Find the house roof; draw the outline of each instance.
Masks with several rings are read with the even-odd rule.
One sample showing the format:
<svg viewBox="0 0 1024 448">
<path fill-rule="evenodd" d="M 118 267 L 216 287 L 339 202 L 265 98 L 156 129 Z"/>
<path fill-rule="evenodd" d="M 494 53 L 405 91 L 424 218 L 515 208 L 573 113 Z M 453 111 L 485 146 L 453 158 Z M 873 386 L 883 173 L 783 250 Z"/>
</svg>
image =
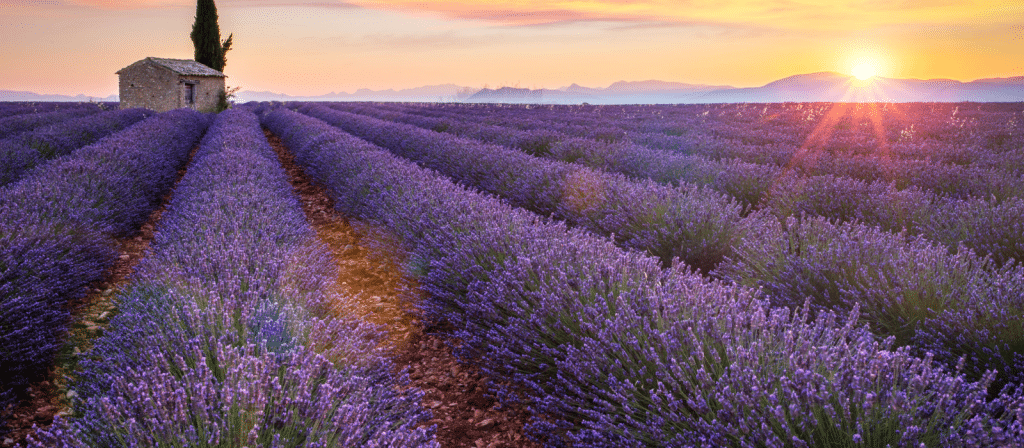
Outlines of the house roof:
<svg viewBox="0 0 1024 448">
<path fill-rule="evenodd" d="M 215 70 L 193 60 L 171 59 L 165 58 L 147 57 L 147 58 L 132 65 L 145 61 L 148 61 L 162 67 L 166 68 L 179 75 L 194 76 L 206 76 L 227 77 L 224 73 Z M 117 71 L 118 75 L 125 69 Z"/>
</svg>

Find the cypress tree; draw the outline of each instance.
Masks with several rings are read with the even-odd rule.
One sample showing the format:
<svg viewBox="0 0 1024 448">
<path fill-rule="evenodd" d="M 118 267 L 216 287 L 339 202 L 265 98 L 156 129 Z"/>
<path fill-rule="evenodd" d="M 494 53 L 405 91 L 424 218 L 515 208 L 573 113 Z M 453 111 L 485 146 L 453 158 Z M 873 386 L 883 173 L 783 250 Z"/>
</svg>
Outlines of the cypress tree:
<svg viewBox="0 0 1024 448">
<path fill-rule="evenodd" d="M 231 48 L 233 41 L 233 32 L 229 37 L 222 42 L 221 47 L 221 57 L 220 59 L 221 63 L 221 67 L 219 71 L 223 72 L 226 67 L 227 55 Z"/>
<path fill-rule="evenodd" d="M 220 36 L 216 6 L 213 0 L 198 0 L 195 19 L 190 37 L 194 45 L 195 60 L 215 70 L 222 71 L 226 61 Z"/>
</svg>

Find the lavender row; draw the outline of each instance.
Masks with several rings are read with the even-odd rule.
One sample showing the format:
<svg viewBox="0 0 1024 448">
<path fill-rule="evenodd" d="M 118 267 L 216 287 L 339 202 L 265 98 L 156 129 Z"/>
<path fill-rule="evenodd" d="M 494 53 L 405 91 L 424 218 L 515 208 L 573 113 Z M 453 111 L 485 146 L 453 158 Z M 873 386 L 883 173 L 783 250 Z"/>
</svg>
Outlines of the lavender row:
<svg viewBox="0 0 1024 448">
<path fill-rule="evenodd" d="M 1019 175 L 1001 170 L 930 164 L 926 162 L 887 162 L 883 172 L 863 172 L 857 161 L 845 159 L 830 161 L 834 165 L 827 168 L 820 154 L 807 154 L 796 163 L 791 160 L 785 169 L 776 166 L 747 163 L 738 159 L 714 160 L 699 156 L 674 154 L 629 143 L 612 143 L 591 139 L 573 137 L 548 130 L 527 131 L 499 126 L 477 124 L 481 118 L 465 117 L 468 123 L 397 112 L 398 106 L 346 105 L 333 105 L 338 110 L 350 110 L 384 119 L 399 121 L 434 130 L 446 132 L 522 149 L 527 152 L 638 177 L 669 183 L 687 182 L 711 187 L 734 197 L 746 204 L 755 205 L 779 183 L 788 186 L 798 182 L 805 189 L 833 179 L 848 184 L 859 178 L 877 179 L 870 188 L 885 189 L 894 194 L 909 188 L 920 189 L 946 197 L 969 199 L 995 197 L 1000 200 L 1024 195 L 1024 187 Z M 508 124 L 520 123 L 522 119 L 511 116 Z M 830 172 L 845 172 L 852 176 L 833 176 Z M 783 189 L 781 195 L 784 202 L 787 192 Z M 878 165 L 879 161 L 875 160 L 869 164 Z"/>
<path fill-rule="evenodd" d="M 742 207 L 722 194 L 691 185 L 667 186 L 649 180 L 633 181 L 620 174 L 609 173 L 573 164 L 537 158 L 515 150 L 438 133 L 408 125 L 388 122 L 365 116 L 336 111 L 322 106 L 311 106 L 301 109 L 309 114 L 454 178 L 463 183 L 503 197 L 513 204 L 543 215 L 549 215 L 602 235 L 613 235 L 618 244 L 650 253 L 669 265 L 675 257 L 689 265 L 707 272 L 724 258 L 741 236 L 737 231 Z"/>
<path fill-rule="evenodd" d="M 903 187 L 887 181 L 866 182 L 852 178 L 827 175 L 802 176 L 762 166 L 736 161 L 724 163 L 683 156 L 675 156 L 629 144 L 606 144 L 591 140 L 573 139 L 554 144 L 548 157 L 624 174 L 636 178 L 649 178 L 662 183 L 685 182 L 707 186 L 784 219 L 790 216 L 822 216 L 839 222 L 854 221 L 896 232 L 906 229 L 912 234 L 925 236 L 954 250 L 963 245 L 983 255 L 991 255 L 999 264 L 1024 259 L 1024 228 L 1018 218 L 1024 211 L 1024 200 L 1008 190 L 1024 188 L 1024 183 L 1007 178 L 1005 195 L 985 197 L 962 192 L 955 196 L 917 187 Z"/>
<path fill-rule="evenodd" d="M 660 152 L 625 144 L 611 144 L 582 139 L 555 143 L 551 155 L 567 161 L 582 161 L 586 165 L 667 182 L 676 177 L 704 175 L 704 179 L 689 179 L 704 184 L 714 182 L 718 189 L 732 192 L 736 196 L 749 199 L 767 194 L 763 207 L 782 218 L 807 214 L 822 216 L 841 221 L 856 221 L 894 231 L 907 229 L 913 234 L 924 235 L 955 250 L 961 243 L 981 254 L 991 254 L 1000 264 L 1024 256 L 1024 230 L 1015 217 L 1020 215 L 1023 203 L 1015 197 L 1003 201 L 972 198 L 955 199 L 917 188 L 900 189 L 888 182 L 865 182 L 850 178 L 827 176 L 804 177 L 779 173 L 770 169 L 758 170 L 756 166 L 740 169 L 694 163 Z M 396 110 L 417 108 L 397 105 L 337 106 L 387 118 L 411 122 L 422 127 L 439 124 L 430 120 L 420 121 Z M 750 192 L 746 196 L 736 191 Z"/>
<path fill-rule="evenodd" d="M 112 319 L 110 329 L 87 354 L 76 387 L 76 417 L 38 435 L 35 446 L 201 446 L 327 447 L 332 446 L 437 446 L 428 430 L 415 427 L 430 415 L 419 406 L 420 393 L 399 390 L 406 382 L 378 348 L 381 335 L 354 316 L 344 315 L 344 299 L 335 292 L 336 269 L 326 247 L 315 239 L 283 170 L 269 146 L 254 115 L 241 111 L 226 111 L 216 118 L 160 223 L 152 248 L 131 279 L 131 287 L 120 297 L 119 315 Z"/>
<path fill-rule="evenodd" d="M 930 160 L 950 164 L 981 164 L 991 167 L 1006 165 L 1004 154 L 1013 154 L 1019 162 L 1024 138 L 1020 125 L 1023 118 L 1021 106 L 1013 104 L 943 104 L 939 103 L 895 104 L 792 103 L 788 104 L 732 104 L 653 106 L 504 106 L 441 104 L 414 106 L 376 106 L 434 116 L 500 124 L 522 129 L 563 127 L 580 131 L 582 136 L 612 141 L 639 140 L 677 150 L 722 152 L 719 157 L 731 158 L 741 156 L 754 157 L 767 162 L 766 155 L 773 154 L 771 162 L 780 165 L 788 163 L 799 148 L 812 144 L 822 152 L 859 157 L 880 155 L 900 159 Z"/>
<path fill-rule="evenodd" d="M 127 109 L 103 112 L 43 127 L 0 141 L 0 158 L 6 162 L 0 169 L 0 186 L 13 182 L 22 177 L 30 169 L 50 159 L 69 153 L 74 150 L 93 143 L 101 138 L 125 128 L 154 114 L 146 109 Z"/>
<path fill-rule="evenodd" d="M 564 112 L 545 114 L 538 118 L 534 109 L 512 108 L 486 109 L 498 115 L 487 119 L 485 114 L 465 115 L 462 120 L 479 123 L 497 122 L 502 126 L 512 126 L 521 132 L 530 130 L 547 134 L 555 130 L 568 136 L 587 138 L 617 144 L 635 142 L 660 150 L 669 150 L 716 160 L 724 164 L 751 163 L 771 166 L 763 168 L 767 171 L 784 169 L 802 176 L 834 175 L 870 181 L 894 182 L 900 190 L 914 186 L 956 198 L 977 197 L 1024 197 L 1020 172 L 1024 163 L 1008 163 L 1007 156 L 1020 158 L 1024 152 L 1014 157 L 1013 141 L 1024 141 L 1024 135 L 1013 122 L 1024 120 L 1011 114 L 998 115 L 1009 121 L 1008 131 L 991 138 L 999 142 L 995 148 L 929 138 L 909 145 L 915 148 L 911 157 L 900 158 L 900 145 L 891 145 L 872 140 L 855 144 L 848 142 L 824 144 L 834 138 L 831 133 L 836 127 L 842 127 L 837 118 L 825 119 L 824 128 L 803 132 L 805 140 L 795 145 L 782 145 L 756 138 L 767 132 L 759 123 L 738 123 L 751 137 L 738 142 L 711 139 L 694 123 L 684 126 L 686 136 L 667 136 L 663 134 L 639 134 L 626 132 L 621 136 L 614 136 L 615 121 L 580 121 Z M 783 121 L 776 133 L 801 134 L 800 124 Z M 457 128 L 457 121 L 442 119 L 432 125 L 436 129 Z M 334 106 L 365 113 L 384 106 Z M 884 107 L 877 104 L 857 107 Z M 989 124 L 998 130 L 1004 126 Z M 733 126 L 738 124 L 721 120 Z"/>
<path fill-rule="evenodd" d="M 630 144 L 611 144 L 585 139 L 572 138 L 551 144 L 545 158 L 580 164 L 593 168 L 669 184 L 687 183 L 705 186 L 729 195 L 744 204 L 767 210 L 781 219 L 791 216 L 814 215 L 841 222 L 854 221 L 896 232 L 905 229 L 913 234 L 925 236 L 954 250 L 963 245 L 982 255 L 990 255 L 1000 264 L 1015 260 L 1024 260 L 1024 227 L 1018 218 L 1024 214 L 1024 200 L 1008 190 L 1024 188 L 1024 183 L 1007 178 L 1006 195 L 986 197 L 963 192 L 957 197 L 918 187 L 901 188 L 891 181 L 864 182 L 853 178 L 827 175 L 802 176 L 765 166 L 736 161 L 713 161 L 699 157 L 675 155 Z"/>
<path fill-rule="evenodd" d="M 118 107 L 118 103 L 66 102 L 0 102 L 0 119 L 25 114 L 33 114 L 58 111 L 66 111 L 84 109 L 99 111 L 113 109 Z"/>
<path fill-rule="evenodd" d="M 0 118 L 4 118 L 15 115 L 30 113 L 35 113 L 43 110 L 52 111 L 53 107 L 62 105 L 62 103 L 37 103 L 15 102 L 0 102 Z"/>
<path fill-rule="evenodd" d="M 766 209 L 783 219 L 788 216 L 817 215 L 840 221 L 855 221 L 893 231 L 908 230 L 913 234 L 923 235 L 954 250 L 962 244 L 983 255 L 990 254 L 999 263 L 1024 259 L 1024 228 L 1018 218 L 1024 211 L 1024 199 L 1013 196 L 1012 189 L 1024 188 L 1024 183 L 1006 177 L 1006 192 L 991 199 L 966 191 L 954 196 L 937 193 L 937 189 L 901 188 L 895 183 L 886 181 L 866 182 L 852 178 L 827 175 L 801 176 L 765 166 L 735 161 L 724 163 L 696 157 L 675 155 L 630 144 L 612 144 L 583 139 L 571 139 L 553 143 L 546 157 L 620 173 L 636 178 L 646 178 L 665 183 L 687 182 L 707 186 L 762 209 Z"/>
<path fill-rule="evenodd" d="M 485 124 L 467 119 L 458 121 L 436 117 L 415 114 L 415 109 L 409 111 L 397 110 L 381 105 L 375 107 L 346 104 L 330 104 L 333 109 L 367 115 L 384 120 L 404 123 L 439 132 L 444 132 L 465 138 L 478 140 L 487 143 L 516 148 L 534 156 L 543 156 L 549 153 L 552 145 L 567 138 L 564 134 L 546 129 L 524 130 L 501 126 Z"/>
<path fill-rule="evenodd" d="M 572 106 L 468 105 L 445 104 L 410 106 L 383 104 L 353 106 L 365 110 L 370 108 L 412 113 L 444 119 L 507 126 L 522 130 L 553 130 L 576 137 L 593 139 L 610 143 L 624 142 L 643 138 L 670 142 L 668 149 L 686 152 L 697 151 L 723 158 L 714 151 L 735 151 L 737 146 L 755 147 L 763 152 L 766 145 L 793 146 L 790 141 L 783 142 L 765 137 L 763 127 L 758 133 L 727 138 L 718 128 L 719 121 L 726 125 L 743 116 L 747 105 L 618 106 Z M 779 134 L 785 137 L 793 137 L 793 132 Z M 740 122 L 747 129 L 754 123 Z M 798 121 L 797 126 L 806 124 Z"/>
<path fill-rule="evenodd" d="M 582 132 L 579 136 L 614 141 L 632 141 L 657 148 L 700 154 L 717 159 L 739 158 L 747 162 L 800 168 L 810 175 L 818 174 L 851 175 L 868 180 L 900 173 L 897 168 L 919 170 L 924 165 L 959 165 L 1016 172 L 1024 169 L 1024 127 L 1024 113 L 1018 104 L 821 104 L 797 103 L 793 104 L 751 105 L 738 104 L 658 106 L 632 106 L 567 109 L 563 108 L 499 108 L 492 110 L 499 116 L 491 118 L 505 126 L 550 128 L 552 123 L 565 122 Z M 462 115 L 466 120 L 479 120 L 490 115 L 476 112 Z M 619 129 L 620 137 L 612 137 L 608 129 Z M 599 117 L 585 122 L 585 116 Z M 516 114 L 534 116 L 532 120 Z"/>
<path fill-rule="evenodd" d="M 770 187 L 773 178 L 781 175 L 781 170 L 776 167 L 756 165 L 736 160 L 722 161 L 646 148 L 637 145 L 605 142 L 588 138 L 573 137 L 562 133 L 544 129 L 524 130 L 469 121 L 458 121 L 387 110 L 382 107 L 360 107 L 349 105 L 333 105 L 336 110 L 348 110 L 386 120 L 404 123 L 465 138 L 518 149 L 531 155 L 578 164 L 605 171 L 620 173 L 638 179 L 651 179 L 657 182 L 678 185 L 685 183 L 705 186 L 732 196 L 745 205 L 756 205 Z"/>
<path fill-rule="evenodd" d="M 564 121 L 571 117 L 570 123 L 584 125 L 576 128 L 606 136 L 609 129 L 619 129 L 628 138 L 664 136 L 678 149 L 724 151 L 728 159 L 740 155 L 760 157 L 780 151 L 774 163 L 788 164 L 797 149 L 812 144 L 822 152 L 852 156 L 882 156 L 890 158 L 928 160 L 953 164 L 968 164 L 993 161 L 986 155 L 1015 152 L 1024 138 L 1020 128 L 1021 106 L 1012 104 L 942 104 L 938 103 L 892 104 L 793 103 L 789 104 L 735 104 L 656 106 L 628 106 L 529 108 L 500 108 L 495 111 L 509 115 L 526 113 L 545 121 Z M 469 117 L 489 115 L 477 113 Z"/>
<path fill-rule="evenodd" d="M 971 183 L 972 173 L 997 179 L 1006 172 L 1020 172 L 1024 166 L 1024 134 L 1020 125 L 1024 117 L 1018 105 L 980 104 L 931 104 L 813 104 L 771 105 L 728 106 L 718 105 L 717 117 L 704 124 L 716 138 L 724 138 L 743 145 L 711 144 L 725 151 L 722 155 L 798 168 L 808 174 L 846 175 L 866 180 L 888 179 L 928 188 L 945 183 L 943 178 L 929 186 L 928 176 L 945 177 L 960 184 Z M 662 136 L 669 147 L 693 147 L 692 128 L 686 136 Z"/>
<path fill-rule="evenodd" d="M 208 120 L 199 113 L 181 110 L 164 113 L 128 130 L 45 166 L 19 181 L 0 189 L 0 333 L 0 391 L 9 392 L 12 399 L 21 398 L 28 383 L 40 379 L 50 366 L 63 337 L 69 316 L 65 310 L 65 302 L 84 296 L 86 285 L 100 279 L 113 262 L 112 236 L 125 236 L 137 230 L 172 184 L 177 170 L 184 164 L 188 152 L 205 130 Z"/>
<path fill-rule="evenodd" d="M 757 178 L 756 169 L 752 174 L 708 169 L 704 174 L 722 179 L 760 180 L 761 192 L 771 187 L 765 206 L 781 217 L 810 213 L 844 221 L 854 220 L 893 231 L 906 228 L 961 253 L 953 257 L 934 243 L 870 229 L 861 225 L 843 226 L 832 231 L 813 233 L 813 238 L 801 230 L 825 221 L 813 220 L 805 228 L 792 224 L 768 237 L 761 228 L 748 235 L 741 249 L 757 255 L 739 253 L 732 262 L 778 262 L 769 268 L 729 277 L 752 286 L 767 286 L 777 304 L 798 307 L 806 297 L 814 297 L 814 306 L 820 309 L 850 310 L 859 302 L 865 320 L 873 323 L 878 333 L 897 336 L 901 346 L 916 340 L 918 346 L 937 347 L 957 334 L 951 331 L 930 338 L 919 335 L 935 333 L 929 327 L 915 336 L 913 329 L 918 321 L 961 312 L 975 299 L 984 300 L 987 320 L 973 314 L 975 323 L 964 331 L 988 335 L 970 349 L 965 342 L 943 350 L 941 358 L 954 366 L 961 355 L 971 357 L 968 366 L 978 378 L 987 367 L 1003 371 L 1002 380 L 1017 382 L 1024 380 L 1024 365 L 1016 351 L 1017 336 L 1006 331 L 994 332 L 994 327 L 1024 327 L 1019 319 L 993 320 L 991 310 L 1019 308 L 1006 301 L 1015 294 L 1024 295 L 1024 288 L 1007 286 L 1020 282 L 1021 274 L 1012 261 L 1024 254 L 1024 229 L 1019 222 L 1024 203 L 1015 197 L 1002 202 L 975 199 L 953 200 L 916 188 L 900 190 L 890 184 L 862 182 L 847 178 L 790 176 Z M 550 153 L 565 160 L 590 159 L 584 164 L 636 175 L 647 174 L 656 180 L 671 179 L 672 156 L 659 157 L 653 152 L 623 144 L 603 144 L 589 139 L 556 143 Z M 808 252 L 806 243 L 780 247 L 778 242 L 806 238 L 830 249 Z M 781 275 L 771 271 L 782 264 L 814 264 Z M 963 248 L 962 244 L 994 259 L 997 265 L 1006 264 L 1005 270 Z M 929 259 L 936 265 L 927 271 L 914 266 Z M 864 274 L 855 267 L 875 266 L 877 271 Z M 984 347 L 998 345 L 1000 354 L 993 354 Z M 962 288 L 959 282 L 969 283 L 973 289 Z M 958 317 L 963 325 L 969 323 L 966 317 Z M 779 253 L 789 253 L 784 263 Z M 761 226 L 757 220 L 751 229 Z M 827 280 L 812 280 L 824 276 Z"/>
<path fill-rule="evenodd" d="M 761 145 L 798 148 L 814 140 L 823 151 L 865 155 L 880 154 L 901 159 L 931 160 L 936 162 L 961 165 L 974 164 L 991 167 L 1006 166 L 997 159 L 1006 154 L 1015 154 L 1020 162 L 1020 145 L 1024 140 L 1020 127 L 1022 112 L 1019 104 L 936 103 L 898 104 L 815 104 L 718 106 L 709 124 L 715 135 L 732 140 L 744 140 Z M 1016 170 L 1024 165 L 1016 164 Z"/>
<path fill-rule="evenodd" d="M 855 105 L 845 104 L 821 105 L 797 104 L 749 111 L 750 107 L 717 105 L 719 118 L 704 124 L 715 137 L 733 137 L 725 142 L 706 141 L 691 124 L 685 136 L 667 138 L 677 140 L 676 148 L 720 148 L 722 157 L 785 167 L 806 176 L 833 175 L 872 181 L 895 182 L 900 189 L 915 186 L 955 197 L 1020 196 L 1020 173 L 1024 163 L 1010 163 L 1015 158 L 1022 161 L 1019 142 L 1024 142 L 1024 136 L 1018 123 L 1024 119 L 1019 110 L 1002 110 L 1002 105 L 944 105 L 936 104 L 902 105 L 878 104 Z"/>
<path fill-rule="evenodd" d="M 799 220 L 792 218 L 752 227 L 733 255 L 714 273 L 737 284 L 761 288 L 775 305 L 794 307 L 811 298 L 813 308 L 820 310 L 860 310 L 861 316 L 877 333 L 896 336 L 897 345 L 914 345 L 922 354 L 925 349 L 949 365 L 955 365 L 962 357 L 966 357 L 965 369 L 972 378 L 980 378 L 989 370 L 999 371 L 998 383 L 1024 384 L 1024 335 L 1018 330 L 1024 327 L 1024 267 L 1012 261 L 997 267 L 990 257 L 982 257 L 963 247 L 951 255 L 947 247 L 904 233 L 894 234 L 856 223 L 836 224 L 820 217 Z"/>
<path fill-rule="evenodd" d="M 496 126 L 452 125 L 440 120 L 396 112 L 383 112 L 384 108 L 356 107 L 348 105 L 344 107 L 382 118 L 521 149 L 553 159 L 581 164 L 592 168 L 621 173 L 634 178 L 649 178 L 658 182 L 676 184 L 683 182 L 706 186 L 727 194 L 748 205 L 758 205 L 783 219 L 788 216 L 815 215 L 842 221 L 854 220 L 893 231 L 909 229 L 911 233 L 924 235 L 953 249 L 963 244 L 982 254 L 990 254 L 1000 263 L 1024 257 L 1024 230 L 1016 218 L 1024 209 L 1024 201 L 1014 196 L 1002 201 L 974 198 L 958 199 L 914 187 L 901 189 L 889 182 L 865 182 L 850 178 L 827 175 L 809 177 L 783 173 L 777 168 L 733 161 L 727 163 L 691 156 L 682 156 L 623 143 L 606 143 L 580 138 L 567 138 L 554 133 L 534 134 Z M 540 142 L 544 142 L 543 152 L 537 151 Z"/>
<path fill-rule="evenodd" d="M 1024 181 L 1019 173 L 997 170 L 920 162 L 883 162 L 885 173 L 864 174 L 843 169 L 804 170 L 797 166 L 780 167 L 745 162 L 739 159 L 714 160 L 703 157 L 674 154 L 629 143 L 603 143 L 585 139 L 569 139 L 553 145 L 550 157 L 562 160 L 569 160 L 641 178 L 648 177 L 658 181 L 672 183 L 682 181 L 709 186 L 751 205 L 762 205 L 765 198 L 782 196 L 783 202 L 791 192 L 785 189 L 796 183 L 803 189 L 813 186 L 847 185 L 857 183 L 876 190 L 883 189 L 897 195 L 906 190 L 923 191 L 935 197 L 946 199 L 974 200 L 994 198 L 999 201 L 1024 197 Z M 865 197 L 850 197 L 853 206 L 865 201 Z M 828 194 L 824 191 L 811 193 Z"/>
<path fill-rule="evenodd" d="M 962 245 L 982 255 L 989 255 L 998 265 L 1024 259 L 1024 226 L 1018 218 L 1024 214 L 1024 198 L 1012 197 L 1001 200 L 994 198 L 951 198 L 917 188 L 900 189 L 889 183 L 859 181 L 854 179 L 829 176 L 801 177 L 784 176 L 775 180 L 769 193 L 762 203 L 762 208 L 779 217 L 812 215 L 825 217 L 838 222 L 854 221 L 894 232 L 905 231 L 912 235 L 919 235 L 946 246 L 951 251 L 955 251 Z"/>
<path fill-rule="evenodd" d="M 1014 188 L 1014 182 L 1019 182 L 1019 174 L 1024 167 L 1024 151 L 993 152 L 973 147 L 958 152 L 957 160 L 962 163 L 943 162 L 940 149 L 947 143 L 934 143 L 926 147 L 935 151 L 935 156 L 908 159 L 892 158 L 892 147 L 873 155 L 839 156 L 815 147 L 781 147 L 777 145 L 730 144 L 722 142 L 700 146 L 706 148 L 717 148 L 713 151 L 698 151 L 701 155 L 714 159 L 738 159 L 746 162 L 785 168 L 804 176 L 832 175 L 849 177 L 869 181 L 894 182 L 902 188 L 916 186 L 959 197 L 972 196 L 1020 196 L 1020 188 Z M 671 151 L 694 145 L 690 137 L 630 136 L 629 141 L 652 148 Z"/>
<path fill-rule="evenodd" d="M 22 114 L 0 118 L 0 139 L 5 139 L 41 126 L 44 126 L 66 120 L 98 113 L 102 111 L 98 108 L 92 107 L 87 107 L 83 108 L 75 108 L 67 110 L 63 110 L 26 114 Z"/>
<path fill-rule="evenodd" d="M 892 339 L 881 342 L 857 324 L 857 312 L 840 319 L 827 311 L 812 320 L 806 308 L 799 312 L 767 308 L 754 290 L 705 280 L 677 266 L 663 271 L 656 259 L 620 249 L 608 241 L 508 206 L 497 199 L 478 194 L 312 118 L 280 109 L 265 116 L 263 123 L 280 136 L 311 176 L 326 187 L 344 213 L 384 225 L 396 233 L 412 253 L 411 268 L 429 294 L 426 316 L 452 323 L 461 359 L 477 363 L 494 379 L 495 391 L 504 402 L 521 401 L 535 414 L 530 433 L 550 446 L 823 446 L 827 444 L 993 446 L 1024 442 L 1024 411 L 1020 394 L 1011 389 L 987 399 L 990 376 L 973 383 L 929 360 L 912 357 L 908 349 L 890 350 Z"/>
</svg>

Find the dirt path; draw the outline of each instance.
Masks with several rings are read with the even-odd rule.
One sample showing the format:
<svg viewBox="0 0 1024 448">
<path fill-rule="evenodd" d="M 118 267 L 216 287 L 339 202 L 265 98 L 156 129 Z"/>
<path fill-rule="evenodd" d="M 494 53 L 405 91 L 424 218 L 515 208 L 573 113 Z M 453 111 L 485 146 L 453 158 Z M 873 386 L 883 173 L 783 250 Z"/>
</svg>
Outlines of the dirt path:
<svg viewBox="0 0 1024 448">
<path fill-rule="evenodd" d="M 114 239 L 114 249 L 120 254 L 103 280 L 90 285 L 86 297 L 67 303 L 72 316 L 71 326 L 62 349 L 57 355 L 47 379 L 32 385 L 29 389 L 30 398 L 21 402 L 14 410 L 8 422 L 11 432 L 0 442 L 0 446 L 5 447 L 24 444 L 27 436 L 33 432 L 33 425 L 48 429 L 56 415 L 68 415 L 71 411 L 67 377 L 77 371 L 79 355 L 92 347 L 92 341 L 102 335 L 110 320 L 118 312 L 114 297 L 128 282 L 128 277 L 142 258 L 154 236 L 154 230 L 173 195 L 173 188 L 163 197 L 159 208 L 153 211 L 134 237 Z M 180 182 L 198 149 L 198 144 L 191 151 L 183 168 L 178 171 L 174 186 Z"/>
<path fill-rule="evenodd" d="M 334 209 L 333 202 L 321 186 L 313 184 L 294 161 L 294 157 L 272 133 L 265 131 L 267 138 L 287 172 L 308 219 L 320 239 L 330 246 L 332 255 L 339 267 L 339 283 L 343 293 L 355 299 L 358 312 L 366 319 L 387 329 L 390 347 L 398 367 L 408 369 L 412 386 L 425 392 L 422 405 L 432 411 L 434 417 L 425 425 L 437 425 L 437 438 L 443 447 L 466 447 L 483 448 L 540 446 L 528 441 L 521 433 L 527 415 L 521 410 L 508 408 L 496 409 L 496 400 L 487 394 L 487 379 L 476 369 L 459 364 L 443 340 L 436 335 L 424 333 L 413 309 L 420 293 L 415 281 L 401 274 L 401 255 L 385 232 L 365 224 L 351 222 Z"/>
</svg>

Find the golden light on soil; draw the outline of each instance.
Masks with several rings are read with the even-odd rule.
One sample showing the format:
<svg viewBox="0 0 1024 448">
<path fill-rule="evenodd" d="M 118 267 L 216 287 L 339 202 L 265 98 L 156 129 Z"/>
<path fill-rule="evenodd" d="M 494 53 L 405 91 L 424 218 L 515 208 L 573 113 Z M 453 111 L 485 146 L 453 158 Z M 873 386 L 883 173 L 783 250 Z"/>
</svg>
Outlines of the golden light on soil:
<svg viewBox="0 0 1024 448">
<path fill-rule="evenodd" d="M 862 63 L 852 68 L 852 75 L 861 80 L 866 80 L 875 76 L 877 72 L 876 68 L 873 64 L 867 63 Z"/>
</svg>

